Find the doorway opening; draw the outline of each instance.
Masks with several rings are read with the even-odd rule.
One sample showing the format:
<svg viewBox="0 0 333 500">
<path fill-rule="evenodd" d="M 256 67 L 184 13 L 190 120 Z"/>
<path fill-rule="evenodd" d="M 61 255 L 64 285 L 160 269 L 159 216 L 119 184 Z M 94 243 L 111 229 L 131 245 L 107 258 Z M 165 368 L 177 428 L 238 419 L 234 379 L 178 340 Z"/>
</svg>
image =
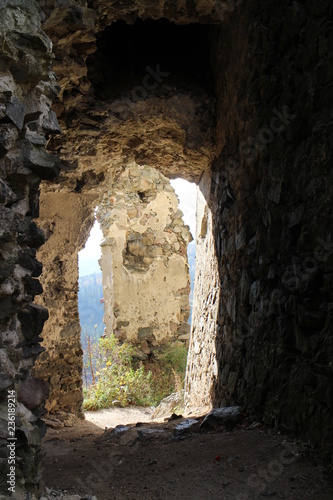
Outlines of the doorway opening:
<svg viewBox="0 0 333 500">
<path fill-rule="evenodd" d="M 95 222 L 91 230 L 85 246 L 78 254 L 79 272 L 79 281 L 78 304 L 81 332 L 81 342 L 83 353 L 83 386 L 85 391 L 94 381 L 94 373 L 96 370 L 96 356 L 94 352 L 95 347 L 98 341 L 104 332 L 103 315 L 104 317 L 103 297 L 102 273 L 99 262 L 101 255 L 101 244 L 103 236 L 100 226 L 95 218 Z"/>
<path fill-rule="evenodd" d="M 134 164 L 128 166 L 103 196 L 96 211 L 96 220 L 84 250 L 79 255 L 79 305 L 83 359 L 84 410 L 89 410 L 126 405 L 155 406 L 166 396 L 173 392 L 183 392 L 190 335 L 195 263 L 195 222 L 196 186 L 180 179 L 171 181 L 154 169 Z"/>
<path fill-rule="evenodd" d="M 43 214 L 47 226 L 51 220 L 50 237 L 43 261 L 46 265 L 43 280 L 51 285 L 56 281 L 59 292 L 51 305 L 49 322 L 45 331 L 45 362 L 41 368 L 54 386 L 52 399 L 55 412 L 60 408 L 59 395 L 66 395 L 66 401 L 73 401 L 69 389 L 75 383 L 81 398 L 74 407 L 66 405 L 74 414 L 80 414 L 82 395 L 82 362 L 77 297 L 78 287 L 76 253 L 82 247 L 90 227 L 93 209 L 98 204 L 103 193 L 122 171 L 124 165 L 133 161 L 141 165 L 151 165 L 169 178 L 180 176 L 198 183 L 208 168 L 214 155 L 214 103 L 213 94 L 205 91 L 213 82 L 209 53 L 211 31 L 215 29 L 200 24 L 178 25 L 163 19 L 158 21 L 138 21 L 131 25 L 117 21 L 97 34 L 97 51 L 87 58 L 89 89 L 78 106 L 70 104 L 66 116 L 60 115 L 63 136 L 47 146 L 52 150 L 61 151 L 62 159 L 80 168 L 63 170 L 60 192 L 53 195 L 63 198 L 61 220 L 53 210 Z M 161 243 L 149 245 L 149 255 L 139 255 L 142 247 L 140 224 L 126 240 L 126 247 L 121 255 L 127 275 L 132 279 L 135 272 L 140 273 L 141 283 L 159 252 Z M 190 304 L 186 303 L 180 317 L 169 321 L 166 330 L 183 337 L 181 341 L 186 343 L 189 335 Z M 154 320 L 150 318 L 148 324 L 140 324 L 140 350 L 150 359 L 153 346 L 155 329 Z M 128 318 L 115 317 L 114 310 L 110 314 L 111 332 L 121 337 L 127 329 Z M 61 267 L 55 268 L 54 261 L 49 258 L 49 249 L 58 256 L 53 247 L 55 241 L 60 241 L 64 248 L 61 252 Z M 146 74 L 147 65 L 156 72 L 158 64 L 161 72 L 170 72 L 170 76 L 156 86 L 151 73 Z M 144 188 L 136 191 L 137 200 L 144 209 L 149 199 Z M 167 305 L 174 293 L 163 296 L 157 287 L 156 301 Z M 148 97 L 145 102 L 137 102 L 137 86 L 145 88 Z M 60 366 L 56 378 L 46 360 L 55 358 Z M 179 287 L 179 298 L 184 300 L 191 289 L 190 283 Z M 173 241 L 179 249 L 186 254 L 186 247 L 178 241 Z M 127 64 L 134 68 L 126 81 Z M 67 104 L 74 94 L 63 94 Z M 109 321 L 107 307 L 105 303 L 105 325 Z M 106 244 L 111 249 L 113 239 L 111 235 Z M 72 306 L 70 319 L 68 315 L 69 298 Z M 126 39 L 132 40 L 132 49 L 126 45 Z M 45 197 L 43 204 L 48 208 L 49 200 Z M 171 256 L 161 255 L 166 261 Z M 75 345 L 75 358 L 71 354 Z M 148 82 L 149 90 L 143 85 Z M 184 330 L 178 333 L 178 326 Z"/>
</svg>

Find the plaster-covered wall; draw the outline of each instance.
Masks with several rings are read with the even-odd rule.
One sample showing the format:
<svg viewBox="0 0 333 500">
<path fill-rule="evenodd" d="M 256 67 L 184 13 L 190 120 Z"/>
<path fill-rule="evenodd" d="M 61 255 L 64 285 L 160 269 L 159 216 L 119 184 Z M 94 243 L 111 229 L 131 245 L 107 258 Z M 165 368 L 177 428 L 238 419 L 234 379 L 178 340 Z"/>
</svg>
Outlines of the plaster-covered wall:
<svg viewBox="0 0 333 500">
<path fill-rule="evenodd" d="M 189 270 L 187 260 L 187 246 L 192 238 L 188 228 L 182 220 L 182 213 L 178 208 L 178 199 L 168 179 L 153 168 L 139 166 L 134 163 L 127 166 L 109 187 L 99 206 L 97 216 L 105 237 L 102 246 L 102 254 L 101 265 L 103 273 L 103 288 L 105 307 L 105 322 L 107 335 L 114 333 L 117 338 L 130 341 L 137 345 L 142 357 L 146 358 L 154 348 L 166 341 L 176 340 L 187 341 L 189 337 L 189 326 L 188 321 L 190 310 L 189 302 L 190 284 Z"/>
</svg>

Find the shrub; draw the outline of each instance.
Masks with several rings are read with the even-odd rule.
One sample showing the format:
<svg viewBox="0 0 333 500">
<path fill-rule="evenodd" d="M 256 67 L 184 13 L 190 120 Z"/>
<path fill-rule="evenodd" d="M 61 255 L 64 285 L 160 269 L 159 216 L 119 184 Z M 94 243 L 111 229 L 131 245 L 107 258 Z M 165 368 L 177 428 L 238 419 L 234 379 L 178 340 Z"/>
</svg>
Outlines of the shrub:
<svg viewBox="0 0 333 500">
<path fill-rule="evenodd" d="M 150 371 L 152 375 L 152 402 L 154 406 L 158 405 L 162 399 L 174 392 L 177 392 L 183 389 L 187 362 L 187 349 L 185 345 L 181 343 L 174 343 L 172 344 L 168 344 L 160 348 L 159 352 L 155 353 L 156 358 L 150 361 L 150 363 L 146 365 L 146 369 Z"/>
<path fill-rule="evenodd" d="M 95 368 L 94 378 L 95 382 L 85 389 L 83 409 L 89 411 L 112 407 L 116 404 L 122 406 L 132 405 L 145 406 L 156 405 L 166 396 L 183 388 L 186 367 L 187 349 L 183 344 L 170 344 L 160 349 L 156 359 L 150 361 L 144 366 L 142 362 L 134 363 L 133 358 L 135 351 L 134 347 L 126 341 L 122 343 L 113 336 L 109 338 L 102 338 L 95 342 L 93 346 L 94 360 L 93 364 Z"/>
<path fill-rule="evenodd" d="M 123 406 L 130 405 L 137 405 L 142 406 L 149 405 L 151 401 L 151 374 L 146 372 L 142 365 L 136 368 L 133 367 L 133 362 L 132 358 L 134 351 L 133 347 L 127 343 L 121 343 L 113 336 L 109 338 L 101 338 L 99 341 L 99 355 L 96 363 L 95 384 L 90 385 L 86 392 L 85 398 L 83 406 L 84 410 L 95 410 L 103 408 L 108 408 L 116 404 Z"/>
</svg>

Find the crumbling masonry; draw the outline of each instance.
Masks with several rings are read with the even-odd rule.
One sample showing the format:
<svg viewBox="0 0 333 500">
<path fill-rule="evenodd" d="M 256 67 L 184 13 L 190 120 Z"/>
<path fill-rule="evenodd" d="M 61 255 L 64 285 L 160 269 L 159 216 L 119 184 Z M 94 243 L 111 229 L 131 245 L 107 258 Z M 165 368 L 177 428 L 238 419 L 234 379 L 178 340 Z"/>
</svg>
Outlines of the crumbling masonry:
<svg viewBox="0 0 333 500">
<path fill-rule="evenodd" d="M 111 183 L 131 164 L 155 168 L 168 178 L 179 177 L 196 182 L 200 188 L 197 272 L 186 387 L 187 406 L 222 405 L 237 402 L 269 424 L 294 433 L 312 444 L 325 460 L 332 460 L 333 392 L 333 312 L 332 107 L 333 41 L 331 24 L 333 5 L 329 0 L 281 1 L 272 0 L 214 1 L 135 0 L 126 2 L 98 0 L 3 0 L 0 9 L 0 173 L 1 223 L 0 227 L 1 417 L 1 471 L 7 467 L 7 390 L 17 391 L 17 499 L 21 490 L 36 496 L 41 477 L 40 439 L 44 431 L 41 419 L 48 390 L 54 395 L 47 403 L 50 412 L 81 415 L 82 396 L 80 331 L 77 306 L 77 253 L 84 245 L 93 222 L 94 210 Z M 1 491 L 7 493 L 5 478 L 1 476 Z"/>
</svg>

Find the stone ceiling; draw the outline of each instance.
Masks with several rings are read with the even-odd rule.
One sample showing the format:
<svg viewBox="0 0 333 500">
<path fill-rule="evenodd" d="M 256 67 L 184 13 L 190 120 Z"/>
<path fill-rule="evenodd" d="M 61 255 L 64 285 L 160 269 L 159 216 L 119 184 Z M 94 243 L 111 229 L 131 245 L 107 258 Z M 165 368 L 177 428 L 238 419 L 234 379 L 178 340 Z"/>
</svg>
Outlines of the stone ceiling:
<svg viewBox="0 0 333 500">
<path fill-rule="evenodd" d="M 142 99 L 132 97 L 141 95 L 135 89 L 143 86 L 143 78 L 133 74 L 133 85 L 112 98 L 102 99 L 98 94 L 88 67 L 98 52 L 98 35 L 119 19 L 131 25 L 138 19 L 167 19 L 180 25 L 196 22 L 198 26 L 218 24 L 221 20 L 221 8 L 224 13 L 231 11 L 236 2 L 218 2 L 219 9 L 212 0 L 194 2 L 182 1 L 111 1 L 97 0 L 90 2 L 67 0 L 55 2 L 39 1 L 45 15 L 44 30 L 52 41 L 54 56 L 53 66 L 59 87 L 59 94 L 53 108 L 57 116 L 63 135 L 53 136 L 48 143 L 48 150 L 59 154 L 64 163 L 58 182 L 63 190 L 77 191 L 94 189 L 111 176 L 113 177 L 132 161 L 157 168 L 168 177 L 180 176 L 197 183 L 214 158 L 214 112 L 215 104 L 213 93 L 196 82 L 177 80 L 177 75 L 170 81 L 166 78 L 155 77 L 148 74 L 146 78 L 148 93 L 143 89 Z M 120 50 L 119 44 L 115 43 L 109 50 Z M 195 71 L 200 75 L 201 68 L 199 63 Z M 160 72 L 157 66 L 150 69 L 156 73 Z M 201 41 L 199 35 L 194 37 Z"/>
</svg>

